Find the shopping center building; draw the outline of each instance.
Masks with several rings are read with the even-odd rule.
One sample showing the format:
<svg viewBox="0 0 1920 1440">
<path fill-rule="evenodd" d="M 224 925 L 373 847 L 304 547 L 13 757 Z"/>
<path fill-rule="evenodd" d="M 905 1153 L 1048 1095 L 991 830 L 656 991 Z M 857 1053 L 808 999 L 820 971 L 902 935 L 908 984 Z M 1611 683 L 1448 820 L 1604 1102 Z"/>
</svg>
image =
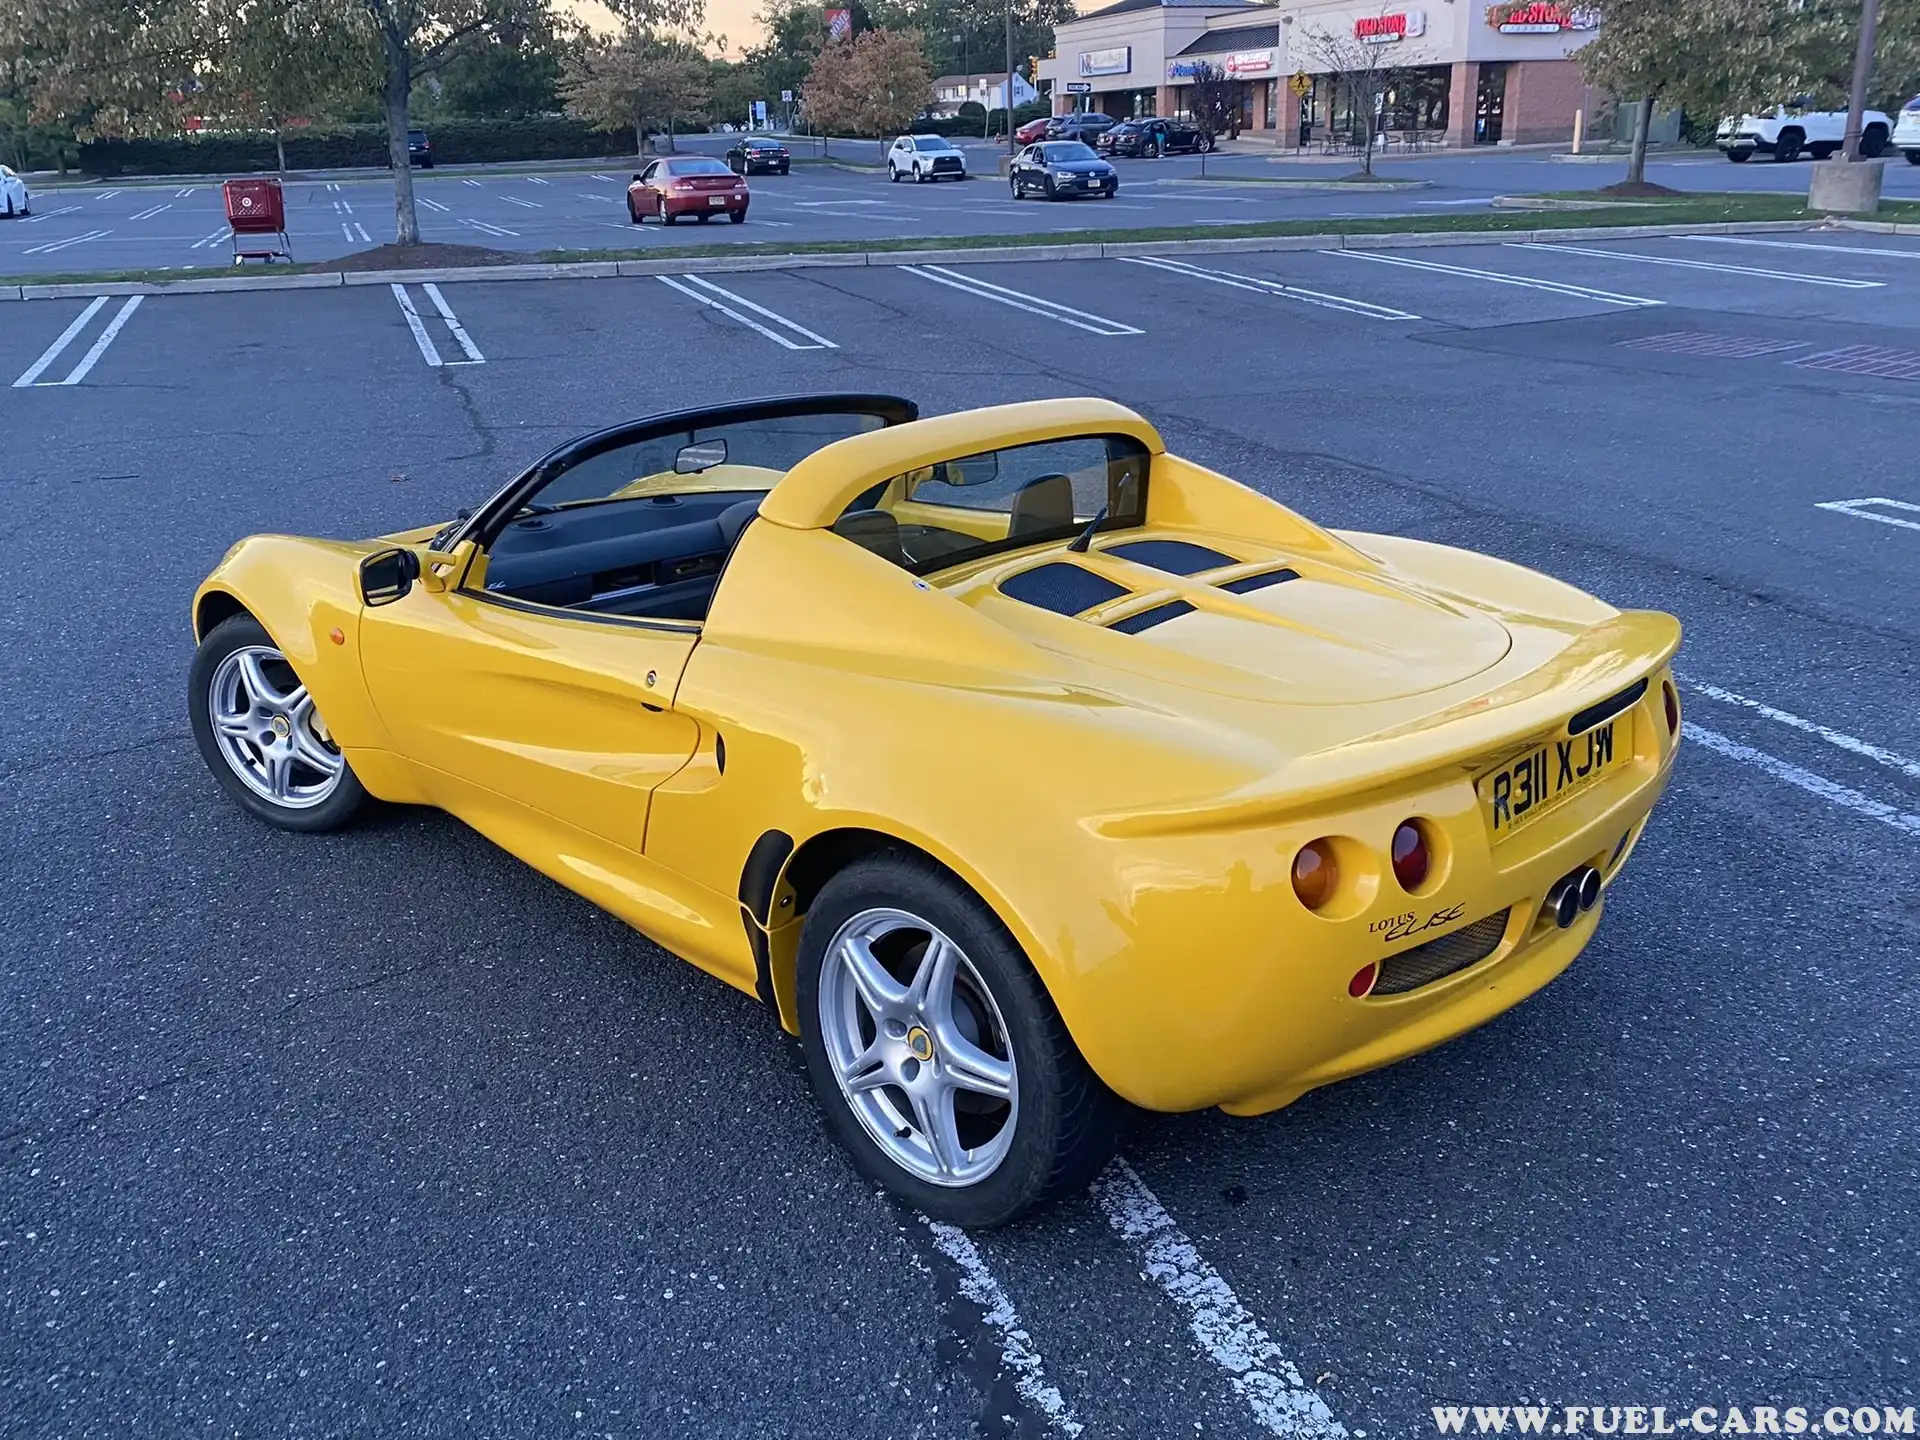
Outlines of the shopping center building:
<svg viewBox="0 0 1920 1440">
<path fill-rule="evenodd" d="M 1578 110 L 1590 126 L 1603 95 L 1587 87 L 1574 52 L 1593 37 L 1594 12 L 1559 0 L 1423 0 L 1419 5 L 1358 5 L 1332 0 L 1256 4 L 1251 0 L 1120 0 L 1056 28 L 1056 52 L 1038 66 L 1056 112 L 1097 109 L 1117 118 L 1187 113 L 1194 75 L 1220 74 L 1237 83 L 1243 138 L 1266 139 L 1281 147 L 1332 148 L 1365 127 L 1354 106 L 1371 103 L 1392 142 L 1460 147 L 1562 141 L 1572 135 Z M 1372 84 L 1337 83 L 1342 73 L 1370 75 Z"/>
</svg>

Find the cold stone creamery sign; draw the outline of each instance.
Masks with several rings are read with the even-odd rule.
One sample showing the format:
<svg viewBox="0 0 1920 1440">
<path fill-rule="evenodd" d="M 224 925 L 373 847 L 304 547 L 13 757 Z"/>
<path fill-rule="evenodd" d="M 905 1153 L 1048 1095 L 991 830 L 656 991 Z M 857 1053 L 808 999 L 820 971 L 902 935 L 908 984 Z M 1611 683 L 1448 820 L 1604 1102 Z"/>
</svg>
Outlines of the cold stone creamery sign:
<svg viewBox="0 0 1920 1440">
<path fill-rule="evenodd" d="M 1367 44 L 1387 44 L 1423 35 L 1425 30 L 1425 13 L 1419 9 L 1401 12 L 1357 17 L 1354 23 L 1354 34 L 1357 39 Z"/>
<path fill-rule="evenodd" d="M 1114 48 L 1080 53 L 1078 57 L 1078 73 L 1083 76 L 1097 76 L 1127 74 L 1131 68 L 1131 46 L 1122 46 Z"/>
<path fill-rule="evenodd" d="M 1565 31 L 1582 31 L 1596 29 L 1598 22 L 1598 13 L 1586 7 L 1555 3 L 1550 0 L 1526 0 L 1526 2 L 1491 6 L 1486 12 L 1488 24 L 1503 34 L 1553 34 Z"/>
</svg>

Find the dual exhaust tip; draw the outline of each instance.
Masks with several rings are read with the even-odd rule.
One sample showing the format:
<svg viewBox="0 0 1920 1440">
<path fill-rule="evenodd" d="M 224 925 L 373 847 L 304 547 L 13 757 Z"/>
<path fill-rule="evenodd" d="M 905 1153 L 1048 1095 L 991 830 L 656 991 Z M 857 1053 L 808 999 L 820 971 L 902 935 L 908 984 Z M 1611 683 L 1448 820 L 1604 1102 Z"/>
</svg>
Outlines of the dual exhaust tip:
<svg viewBox="0 0 1920 1440">
<path fill-rule="evenodd" d="M 1561 929 L 1569 929 L 1582 914 L 1593 909 L 1600 897 L 1603 880 L 1598 869 L 1592 866 L 1582 866 L 1557 881 L 1547 893 L 1544 909 Z"/>
</svg>

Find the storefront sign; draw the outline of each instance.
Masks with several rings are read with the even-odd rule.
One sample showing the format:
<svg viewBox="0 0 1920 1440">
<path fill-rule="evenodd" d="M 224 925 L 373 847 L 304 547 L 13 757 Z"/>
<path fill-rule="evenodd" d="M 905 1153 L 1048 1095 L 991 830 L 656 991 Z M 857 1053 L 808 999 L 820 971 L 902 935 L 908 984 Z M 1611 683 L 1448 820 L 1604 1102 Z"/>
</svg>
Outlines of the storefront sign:
<svg viewBox="0 0 1920 1440">
<path fill-rule="evenodd" d="M 1078 57 L 1078 69 L 1081 76 L 1099 76 L 1125 74 L 1131 71 L 1131 46 L 1123 46 L 1109 49 L 1080 53 Z"/>
<path fill-rule="evenodd" d="M 1585 31 L 1597 28 L 1599 15 L 1594 10 L 1581 6 L 1558 3 L 1553 0 L 1518 0 L 1518 3 L 1495 5 L 1487 10 L 1487 24 L 1504 34 L 1554 34 L 1566 31 Z"/>
<path fill-rule="evenodd" d="M 1090 94 L 1094 88 L 1090 82 L 1082 81 L 1074 81 L 1065 83 L 1064 89 L 1067 94 Z"/>
<path fill-rule="evenodd" d="M 1199 56 L 1169 61 L 1165 72 L 1169 81 L 1190 81 L 1198 77 L 1204 68 L 1210 66 L 1232 79 L 1245 79 L 1271 75 L 1275 68 L 1275 52 L 1271 50 L 1230 53 L 1222 56 Z"/>
<path fill-rule="evenodd" d="M 1391 43 L 1423 35 L 1425 30 L 1425 13 L 1419 9 L 1359 17 L 1354 21 L 1354 35 L 1360 41 L 1371 44 Z"/>
<path fill-rule="evenodd" d="M 1223 66 L 1229 77 L 1244 78 L 1271 73 L 1274 68 L 1274 50 L 1262 50 L 1228 54 Z"/>
</svg>

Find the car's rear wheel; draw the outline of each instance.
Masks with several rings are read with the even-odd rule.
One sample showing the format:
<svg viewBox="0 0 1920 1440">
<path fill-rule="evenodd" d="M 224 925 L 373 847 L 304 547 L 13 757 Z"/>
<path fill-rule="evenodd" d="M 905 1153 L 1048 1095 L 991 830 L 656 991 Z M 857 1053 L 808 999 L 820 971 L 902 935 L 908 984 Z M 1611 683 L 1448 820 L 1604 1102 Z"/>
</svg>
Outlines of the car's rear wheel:
<svg viewBox="0 0 1920 1440">
<path fill-rule="evenodd" d="M 657 200 L 657 217 L 661 223 L 668 225 L 674 224 L 677 218 L 668 208 L 663 196 Z"/>
<path fill-rule="evenodd" d="M 333 739 L 301 679 L 263 627 L 245 614 L 231 617 L 209 633 L 196 650 L 189 677 L 189 720 L 205 763 L 231 797 L 254 816 L 283 829 L 310 832 L 331 830 L 348 822 L 369 798 Z"/>
<path fill-rule="evenodd" d="M 1788 129 L 1781 132 L 1776 142 L 1773 156 L 1776 162 L 1785 163 L 1797 159 L 1804 142 L 1804 134 L 1798 130 Z"/>
<path fill-rule="evenodd" d="M 1877 123 L 1867 127 L 1861 136 L 1860 149 L 1861 155 L 1867 158 L 1876 158 L 1881 155 L 1887 146 L 1889 135 L 1885 127 Z"/>
<path fill-rule="evenodd" d="M 744 223 L 746 216 L 746 211 L 744 208 L 728 212 L 729 223 L 738 224 Z"/>
<path fill-rule="evenodd" d="M 1915 150 L 1911 149 L 1904 152 L 1906 158 L 1909 164 L 1920 166 L 1920 150 Z"/>
<path fill-rule="evenodd" d="M 802 1040 L 810 1082 L 829 1126 L 863 1173 L 933 1217 L 966 1226 L 1005 1224 L 1087 1184 L 1114 1151 L 1120 1105 L 1086 1065 L 1027 958 L 989 909 L 952 875 L 920 857 L 894 852 L 858 862 L 829 881 L 809 909 L 801 939 L 797 974 Z"/>
</svg>

